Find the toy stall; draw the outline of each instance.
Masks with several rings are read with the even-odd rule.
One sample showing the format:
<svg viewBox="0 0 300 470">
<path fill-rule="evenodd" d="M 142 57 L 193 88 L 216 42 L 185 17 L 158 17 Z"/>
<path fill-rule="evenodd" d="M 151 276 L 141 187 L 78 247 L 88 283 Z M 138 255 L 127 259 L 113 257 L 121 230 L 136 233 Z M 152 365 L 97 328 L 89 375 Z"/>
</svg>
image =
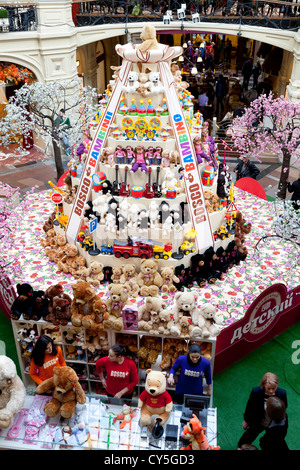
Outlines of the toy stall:
<svg viewBox="0 0 300 470">
<path fill-rule="evenodd" d="M 219 154 L 217 146 L 199 112 L 194 114 L 188 84 L 182 80 L 176 60 L 183 50 L 157 43 L 153 27 L 150 39 L 137 46 L 131 44 L 115 46 L 123 64 L 115 69 L 90 130 L 91 140 L 82 142 L 75 148 L 63 184 L 52 184 L 49 191 L 29 195 L 31 210 L 17 222 L 12 248 L 22 272 L 14 280 L 13 289 L 9 289 L 9 280 L 1 280 L 4 302 L 11 320 L 25 393 L 24 403 L 14 416 L 13 427 L 8 426 L 0 432 L 0 447 L 58 448 L 143 449 L 152 447 L 197 449 L 198 437 L 189 435 L 186 425 L 191 419 L 201 435 L 206 427 L 207 448 L 217 447 L 216 410 L 203 378 L 204 394 L 198 398 L 186 396 L 183 406 L 174 403 L 163 426 L 151 429 L 141 426 L 140 407 L 133 405 L 147 387 L 149 371 L 167 377 L 176 358 L 187 353 L 191 343 L 199 343 L 203 356 L 210 361 L 212 374 L 222 369 L 225 356 L 228 363 L 239 358 L 236 347 L 233 357 L 227 354 L 235 332 L 239 341 L 241 331 L 248 332 L 248 321 L 240 327 L 266 290 L 279 283 L 284 289 L 293 290 L 299 285 L 299 266 L 294 262 L 294 244 L 273 238 L 273 205 L 234 187 L 225 156 Z M 35 384 L 29 374 L 30 358 L 37 336 L 49 335 L 61 348 L 66 362 L 79 385 L 80 395 L 71 419 L 44 414 L 51 397 L 37 394 Z M 116 343 L 125 345 L 138 370 L 139 382 L 135 389 L 132 409 L 125 408 L 106 397 L 95 366 L 97 359 L 107 356 L 109 348 Z M 280 311 L 296 308 L 297 296 L 285 292 L 282 296 L 275 294 L 275 306 L 259 301 L 255 314 L 284 303 Z M 36 430 L 30 419 L 32 407 L 40 412 L 40 424 Z M 166 384 L 165 388 L 173 400 L 175 388 Z M 187 433 L 187 445 L 181 444 L 180 435 Z M 10 253 L 3 248 L 3 257 L 9 259 Z"/>
</svg>

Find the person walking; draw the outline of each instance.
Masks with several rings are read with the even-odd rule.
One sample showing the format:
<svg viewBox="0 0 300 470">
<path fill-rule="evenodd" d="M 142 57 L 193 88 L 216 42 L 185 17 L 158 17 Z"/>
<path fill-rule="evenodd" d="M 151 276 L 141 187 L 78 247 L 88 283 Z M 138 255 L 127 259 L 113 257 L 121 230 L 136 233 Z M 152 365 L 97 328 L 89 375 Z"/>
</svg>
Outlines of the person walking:
<svg viewBox="0 0 300 470">
<path fill-rule="evenodd" d="M 253 71 L 253 60 L 254 59 L 250 58 L 246 61 L 245 61 L 242 67 L 243 83 L 243 89 L 248 91 L 249 81 Z"/>
<path fill-rule="evenodd" d="M 287 395 L 285 390 L 278 387 L 279 379 L 274 373 L 266 372 L 262 378 L 259 386 L 253 388 L 250 394 L 244 414 L 244 419 L 242 426 L 245 431 L 238 442 L 238 449 L 244 444 L 251 444 L 258 436 L 262 432 L 267 429 L 273 419 L 268 415 L 266 405 L 268 398 L 276 396 L 282 400 L 287 409 Z"/>
<path fill-rule="evenodd" d="M 279 398 L 275 396 L 267 398 L 266 405 L 266 412 L 270 419 L 270 423 L 266 429 L 265 433 L 260 439 L 260 446 L 263 451 L 274 451 L 278 452 L 283 451 L 288 451 L 289 449 L 285 440 L 288 428 L 288 418 L 286 412 L 286 407 L 284 402 Z"/>
<path fill-rule="evenodd" d="M 224 97 L 226 96 L 227 92 L 227 88 L 225 80 L 222 74 L 220 74 L 215 84 L 216 107 L 216 114 L 218 118 L 219 112 L 220 111 L 222 115 L 224 111 Z"/>
<path fill-rule="evenodd" d="M 255 164 L 251 162 L 248 155 L 243 155 L 233 171 L 236 173 L 236 181 L 244 177 L 249 177 L 255 179 L 256 179 L 260 171 Z"/>
</svg>

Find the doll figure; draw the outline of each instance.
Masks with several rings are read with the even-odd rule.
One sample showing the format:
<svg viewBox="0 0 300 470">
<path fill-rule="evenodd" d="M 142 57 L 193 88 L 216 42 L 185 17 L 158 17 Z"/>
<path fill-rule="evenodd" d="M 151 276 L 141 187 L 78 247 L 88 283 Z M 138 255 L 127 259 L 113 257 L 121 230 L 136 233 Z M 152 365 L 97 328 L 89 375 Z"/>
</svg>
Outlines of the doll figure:
<svg viewBox="0 0 300 470">
<path fill-rule="evenodd" d="M 161 168 L 166 168 L 170 167 L 170 151 L 168 150 L 164 150 L 161 155 Z"/>
<path fill-rule="evenodd" d="M 126 160 L 128 164 L 131 164 L 135 156 L 135 154 L 131 146 L 127 146 L 126 149 Z"/>
<path fill-rule="evenodd" d="M 156 161 L 156 164 L 159 165 L 161 164 L 161 160 L 162 156 L 161 157 L 162 152 L 162 148 L 160 147 L 156 147 L 154 154 L 155 155 L 153 155 Z"/>
<path fill-rule="evenodd" d="M 155 163 L 154 153 L 154 149 L 153 147 L 149 147 L 146 151 L 145 153 L 145 157 L 148 159 L 149 165 L 154 165 Z"/>
<path fill-rule="evenodd" d="M 122 147 L 118 145 L 116 148 L 114 155 L 115 155 L 118 164 L 124 164 L 125 160 L 125 156 L 126 154 Z"/>
<path fill-rule="evenodd" d="M 102 162 L 111 166 L 112 167 L 113 167 L 115 163 L 114 152 L 112 148 L 111 147 L 107 147 L 103 149 L 102 156 Z"/>
<path fill-rule="evenodd" d="M 198 164 L 200 164 L 203 162 L 202 155 L 202 143 L 201 138 L 200 136 L 196 136 L 193 141 L 194 146 L 197 160 Z"/>
<path fill-rule="evenodd" d="M 134 173 L 140 168 L 142 172 L 148 173 L 147 172 L 147 168 L 146 164 L 149 161 L 145 160 L 144 149 L 144 147 L 140 145 L 139 144 L 136 148 L 136 156 L 134 160 L 133 159 L 133 164 L 131 170 L 132 173 Z"/>
</svg>

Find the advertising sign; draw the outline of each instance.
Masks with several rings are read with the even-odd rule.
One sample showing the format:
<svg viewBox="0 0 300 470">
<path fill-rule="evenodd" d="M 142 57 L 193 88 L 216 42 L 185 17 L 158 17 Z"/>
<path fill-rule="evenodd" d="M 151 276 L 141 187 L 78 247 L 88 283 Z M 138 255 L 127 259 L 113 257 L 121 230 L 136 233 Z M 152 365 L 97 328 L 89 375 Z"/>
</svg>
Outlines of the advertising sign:
<svg viewBox="0 0 300 470">
<path fill-rule="evenodd" d="M 278 283 L 271 286 L 261 293 L 253 302 L 248 309 L 243 319 L 223 329 L 217 338 L 216 347 L 216 353 L 214 367 L 214 374 L 222 370 L 279 334 L 300 320 L 300 285 L 292 290 L 288 290 L 284 284 Z"/>
<path fill-rule="evenodd" d="M 0 310 L 4 313 L 6 317 L 10 320 L 10 318 L 11 306 L 14 301 L 16 297 L 16 294 L 14 288 L 12 287 L 10 279 L 6 276 L 1 274 L 0 279 Z"/>
</svg>

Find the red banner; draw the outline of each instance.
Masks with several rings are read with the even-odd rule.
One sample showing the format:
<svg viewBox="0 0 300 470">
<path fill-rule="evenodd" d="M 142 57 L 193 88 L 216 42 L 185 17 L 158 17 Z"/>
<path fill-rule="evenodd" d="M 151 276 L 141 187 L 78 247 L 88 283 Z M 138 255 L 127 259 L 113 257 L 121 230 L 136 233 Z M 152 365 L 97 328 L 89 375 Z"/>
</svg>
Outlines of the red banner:
<svg viewBox="0 0 300 470">
<path fill-rule="evenodd" d="M 0 278 L 0 309 L 7 317 L 10 321 L 10 318 L 11 306 L 16 297 L 16 293 L 9 278 L 6 276 L 4 276 Z"/>
<path fill-rule="evenodd" d="M 244 318 L 222 330 L 217 338 L 214 368 L 214 374 L 218 373 L 285 330 L 293 325 L 300 320 L 300 285 L 292 290 L 288 290 L 284 284 L 277 283 L 271 286 L 261 293 L 250 306 L 245 315 Z"/>
</svg>

